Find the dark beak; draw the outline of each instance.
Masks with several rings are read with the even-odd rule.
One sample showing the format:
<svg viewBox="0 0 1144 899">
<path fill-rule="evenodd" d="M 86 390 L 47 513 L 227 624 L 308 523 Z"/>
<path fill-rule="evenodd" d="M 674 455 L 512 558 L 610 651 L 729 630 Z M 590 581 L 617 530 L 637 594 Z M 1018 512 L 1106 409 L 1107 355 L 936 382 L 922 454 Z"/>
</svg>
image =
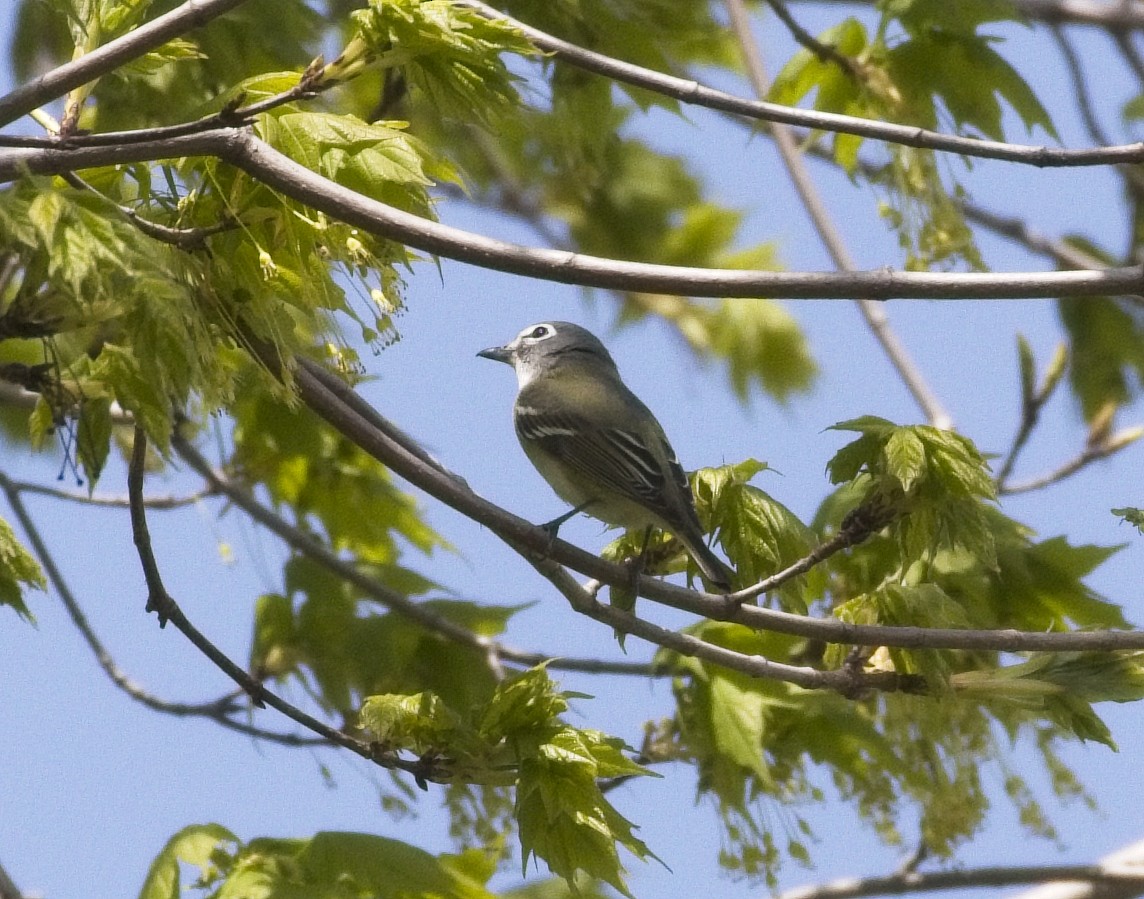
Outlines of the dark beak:
<svg viewBox="0 0 1144 899">
<path fill-rule="evenodd" d="M 507 346 L 501 346 L 497 347 L 490 347 L 475 354 L 479 357 L 501 362 L 511 365 L 512 350 Z"/>
</svg>

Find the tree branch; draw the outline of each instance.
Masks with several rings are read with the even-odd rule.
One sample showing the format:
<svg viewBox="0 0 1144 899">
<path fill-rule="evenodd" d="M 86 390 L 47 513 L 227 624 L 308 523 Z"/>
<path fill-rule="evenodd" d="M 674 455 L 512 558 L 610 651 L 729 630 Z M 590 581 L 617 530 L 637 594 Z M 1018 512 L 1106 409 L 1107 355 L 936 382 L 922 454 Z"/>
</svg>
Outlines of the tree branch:
<svg viewBox="0 0 1144 899">
<path fill-rule="evenodd" d="M 86 491 L 75 491 L 52 487 L 34 482 L 6 479 L 5 491 L 9 486 L 17 492 L 37 494 L 83 505 L 114 508 L 129 508 L 130 499 L 126 496 L 93 494 L 89 495 Z M 157 510 L 170 510 L 196 504 L 216 494 L 214 488 L 209 487 L 184 495 L 153 495 L 144 497 L 143 503 L 146 508 Z"/>
<path fill-rule="evenodd" d="M 1097 117 L 1086 78 L 1075 49 L 1059 23 L 1053 23 L 1050 27 L 1050 32 L 1060 52 L 1072 83 L 1079 113 L 1091 140 L 1098 145 L 1108 145 L 1110 142 Z"/>
<path fill-rule="evenodd" d="M 1139 439 L 1144 431 L 1144 427 L 1137 426 L 1123 430 L 1095 443 L 1090 443 L 1075 457 L 1046 474 L 1021 482 L 1013 484 L 998 483 L 998 491 L 999 495 L 1010 495 L 1035 491 L 1059 482 L 1075 474 L 1088 465 L 1096 461 L 1107 457 Z"/>
<path fill-rule="evenodd" d="M 1005 160 L 1042 167 L 1103 165 L 1144 160 L 1144 143 L 1077 149 L 1024 145 L 962 137 L 910 126 L 749 100 L 701 85 L 695 81 L 664 74 L 581 48 L 519 21 L 478 0 L 463 0 L 464 4 L 483 15 L 511 23 L 540 48 L 580 68 L 685 102 L 756 119 L 855 135 L 968 156 Z M 77 60 L 60 67 L 0 99 L 0 127 L 53 98 L 202 23 L 193 19 L 197 15 L 204 21 L 224 13 L 244 0 L 189 0 L 183 6 Z M 156 43 L 135 38 L 147 29 L 148 39 L 161 21 L 171 33 Z M 74 142 L 81 146 L 85 141 L 77 137 Z"/>
<path fill-rule="evenodd" d="M 538 47 L 577 67 L 687 103 L 754 119 L 866 137 L 914 147 L 921 147 L 968 156 L 1004 160 L 1037 166 L 1083 166 L 1144 160 L 1144 143 L 1105 147 L 1070 149 L 1016 144 L 956 136 L 915 127 L 746 99 L 704 86 L 693 80 L 684 79 L 651 70 L 588 50 L 532 27 L 478 0 L 460 0 L 463 4 L 490 18 L 505 21 L 517 28 Z"/>
<path fill-rule="evenodd" d="M 1014 630 L 971 630 L 851 624 L 837 619 L 819 619 L 745 604 L 735 596 L 717 596 L 681 587 L 656 578 L 640 575 L 634 578 L 636 595 L 706 618 L 734 621 L 755 628 L 847 645 L 940 649 L 969 649 L 1020 652 L 1024 651 L 1109 650 L 1144 648 L 1144 631 L 1031 632 Z M 439 465 L 429 464 L 402 449 L 338 399 L 303 368 L 294 372 L 294 382 L 304 403 L 347 438 L 402 477 L 440 501 L 489 529 L 533 564 L 548 558 L 603 583 L 629 588 L 633 586 L 632 570 L 626 565 L 609 562 L 557 538 L 474 493 L 461 478 L 443 473 Z M 268 367 L 277 364 L 272 349 L 252 347 Z"/>
<path fill-rule="evenodd" d="M 422 251 L 497 270 L 564 283 L 613 289 L 693 296 L 818 298 L 849 299 L 856 295 L 872 298 L 985 299 L 1101 295 L 1142 292 L 1144 285 L 1141 266 L 1092 271 L 1016 273 L 950 273 L 900 272 L 887 269 L 850 273 L 822 272 L 767 272 L 683 267 L 619 261 L 563 251 L 516 245 L 429 221 L 366 197 L 330 181 L 283 155 L 246 131 L 221 129 L 157 142 L 111 147 L 79 147 L 72 149 L 19 149 L 0 151 L 0 181 L 9 181 L 27 174 L 55 174 L 89 167 L 190 156 L 213 156 L 229 162 L 270 187 L 299 202 L 376 235 L 401 242 Z"/>
<path fill-rule="evenodd" d="M 1144 4 L 1136 0 L 1009 0 L 1010 4 L 1025 17 L 1047 23 L 1077 24 L 1099 27 L 1114 33 L 1144 29 Z M 873 5 L 871 0 L 816 0 L 816 2 L 829 2 L 851 6 L 858 4 Z"/>
<path fill-rule="evenodd" d="M 0 127 L 4 127 L 24 115 L 82 85 L 112 71 L 122 65 L 240 6 L 245 0 L 187 0 L 177 8 L 78 58 L 26 83 L 0 98 Z"/>
<path fill-rule="evenodd" d="M 832 62 L 850 77 L 859 82 L 863 80 L 862 73 L 855 60 L 839 51 L 835 46 L 822 43 L 796 21 L 783 0 L 766 0 L 767 4 L 791 34 L 796 42 L 819 58 L 822 62 Z M 745 38 L 753 43 L 748 34 L 743 34 L 733 18 L 732 23 L 741 44 Z M 765 92 L 758 91 L 756 86 L 756 93 L 765 97 Z M 751 75 L 752 81 L 756 77 Z"/>
<path fill-rule="evenodd" d="M 271 510 L 257 501 L 249 490 L 216 471 L 189 441 L 177 432 L 172 435 L 171 444 L 176 453 L 209 484 L 212 491 L 223 496 L 285 542 L 292 549 L 334 573 L 386 608 L 417 623 L 430 632 L 477 651 L 497 667 L 502 660 L 529 667 L 547 661 L 550 668 L 588 672 L 648 676 L 663 675 L 671 672 L 657 672 L 650 664 L 562 657 L 552 654 L 520 650 L 477 634 L 437 614 L 365 574 L 352 563 L 338 556 L 311 535 L 291 525 Z"/>
<path fill-rule="evenodd" d="M 1104 882 L 1093 880 L 1074 881 L 1059 879 L 1016 895 L 1011 899 L 1133 899 L 1144 894 L 1144 886 L 1138 882 L 1132 883 Z M 1139 873 L 1144 865 L 1144 841 L 1136 841 L 1099 859 L 1100 868 L 1116 872 Z"/>
<path fill-rule="evenodd" d="M 242 692 L 230 693 L 208 702 L 186 703 L 161 699 L 143 688 L 122 671 L 95 632 L 62 574 L 19 494 L 25 487 L 0 472 L 0 486 L 47 576 L 84 641 L 92 651 L 98 663 L 112 682 L 132 699 L 155 711 L 180 717 L 205 717 L 224 727 L 258 739 L 293 746 L 328 745 L 328 741 L 309 739 L 298 735 L 268 730 L 229 717 L 240 710 L 235 701 Z"/>
<path fill-rule="evenodd" d="M 593 592 L 583 587 L 559 564 L 551 560 L 529 558 L 530 564 L 566 598 L 575 611 L 627 634 L 635 636 L 684 656 L 695 658 L 753 677 L 788 682 L 807 689 L 830 689 L 852 698 L 872 690 L 888 692 L 926 692 L 925 679 L 915 675 L 901 675 L 895 672 L 865 672 L 858 667 L 846 666 L 830 671 L 778 663 L 757 655 L 748 655 L 707 642 L 693 636 L 658 626 L 616 606 L 600 603 Z"/>
<path fill-rule="evenodd" d="M 1082 881 L 1091 886 L 1100 885 L 1127 887 L 1137 890 L 1144 888 L 1144 871 L 1124 866 L 1113 868 L 1102 865 L 1047 865 L 1043 866 L 1003 866 L 929 872 L 904 872 L 880 877 L 846 878 L 818 885 L 805 886 L 778 894 L 776 899 L 858 899 L 870 896 L 907 894 L 965 888 L 993 888 L 1060 881 Z"/>
<path fill-rule="evenodd" d="M 807 170 L 789 127 L 781 124 L 772 124 L 771 131 L 777 149 L 817 233 L 838 269 L 845 272 L 854 272 L 857 267 Z M 952 418 L 932 391 L 915 363 L 890 327 L 885 310 L 868 299 L 858 299 L 861 314 L 899 376 L 932 426 L 945 429 L 952 427 Z M 765 96 L 769 86 L 762 59 L 751 33 L 746 8 L 741 0 L 726 0 L 731 22 L 753 88 L 758 95 Z M 772 4 L 777 11 L 786 9 L 778 2 Z"/>
<path fill-rule="evenodd" d="M 0 899 L 25 899 L 24 895 L 12 880 L 4 868 L 0 865 Z"/>
<path fill-rule="evenodd" d="M 101 667 L 113 683 L 133 698 L 152 709 L 178 715 L 187 715 L 211 713 L 228 708 L 233 704 L 234 696 L 226 696 L 203 703 L 180 703 L 163 700 L 146 691 L 119 668 L 112 656 L 99 639 L 62 574 L 22 499 L 20 485 L 8 477 L 4 472 L 0 472 L 0 487 L 50 582 L 55 589 L 82 638 L 92 651 Z"/>
<path fill-rule="evenodd" d="M 272 708 L 331 743 L 351 751 L 383 767 L 403 770 L 414 775 L 421 782 L 429 780 L 445 782 L 449 776 L 439 765 L 439 760 L 425 759 L 414 761 L 400 758 L 393 752 L 357 739 L 320 721 L 280 698 L 225 655 L 192 624 L 175 601 L 165 589 L 151 545 L 142 498 L 147 441 L 142 429 L 136 425 L 128 476 L 132 531 L 148 591 L 146 610 L 158 612 L 161 628 L 169 621 L 204 655 L 247 693 L 256 706 Z"/>
</svg>

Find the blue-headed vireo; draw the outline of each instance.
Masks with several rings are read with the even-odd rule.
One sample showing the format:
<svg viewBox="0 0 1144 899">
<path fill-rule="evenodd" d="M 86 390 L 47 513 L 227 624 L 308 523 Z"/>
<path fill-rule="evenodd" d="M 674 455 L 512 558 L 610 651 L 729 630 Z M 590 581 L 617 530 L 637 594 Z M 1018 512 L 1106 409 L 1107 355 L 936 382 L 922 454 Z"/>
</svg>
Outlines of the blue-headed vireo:
<svg viewBox="0 0 1144 899">
<path fill-rule="evenodd" d="M 526 455 L 559 496 L 575 508 L 549 525 L 556 526 L 580 510 L 610 525 L 633 529 L 653 526 L 671 533 L 682 543 L 708 582 L 722 591 L 730 591 L 733 573 L 706 545 L 687 478 L 660 425 L 648 408 L 626 387 L 608 350 L 592 333 L 570 322 L 552 321 L 528 326 L 508 345 L 481 350 L 479 356 L 513 365 L 520 386 L 514 407 L 515 430 Z"/>
</svg>

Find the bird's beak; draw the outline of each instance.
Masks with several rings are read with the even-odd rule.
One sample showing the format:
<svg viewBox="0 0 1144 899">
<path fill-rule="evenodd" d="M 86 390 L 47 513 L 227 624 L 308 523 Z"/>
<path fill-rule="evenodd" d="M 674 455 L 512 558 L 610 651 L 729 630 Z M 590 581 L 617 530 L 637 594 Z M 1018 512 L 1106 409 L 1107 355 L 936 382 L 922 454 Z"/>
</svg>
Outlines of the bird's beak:
<svg viewBox="0 0 1144 899">
<path fill-rule="evenodd" d="M 508 364 L 512 364 L 512 350 L 510 346 L 499 346 L 485 349 L 477 353 L 477 356 L 488 359 L 501 362 Z"/>
</svg>

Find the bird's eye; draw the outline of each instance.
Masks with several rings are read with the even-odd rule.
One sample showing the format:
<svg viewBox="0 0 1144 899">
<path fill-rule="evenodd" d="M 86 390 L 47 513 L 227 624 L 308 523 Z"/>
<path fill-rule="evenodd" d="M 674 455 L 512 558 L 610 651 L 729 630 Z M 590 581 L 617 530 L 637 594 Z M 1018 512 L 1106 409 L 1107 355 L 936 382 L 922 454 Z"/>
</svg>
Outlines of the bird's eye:
<svg viewBox="0 0 1144 899">
<path fill-rule="evenodd" d="M 532 330 L 527 336 L 532 339 L 542 339 L 551 335 L 552 329 L 547 325 L 539 325 Z"/>
</svg>

